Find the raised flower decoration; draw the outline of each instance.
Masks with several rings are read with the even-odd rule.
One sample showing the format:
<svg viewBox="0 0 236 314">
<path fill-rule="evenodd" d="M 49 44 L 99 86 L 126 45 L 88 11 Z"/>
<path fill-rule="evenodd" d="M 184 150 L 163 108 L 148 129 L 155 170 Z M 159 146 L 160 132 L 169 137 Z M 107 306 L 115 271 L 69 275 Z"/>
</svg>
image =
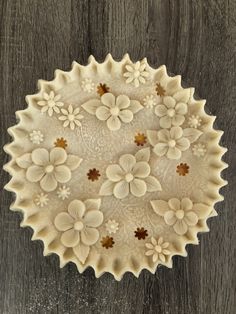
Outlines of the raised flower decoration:
<svg viewBox="0 0 236 314">
<path fill-rule="evenodd" d="M 62 212 L 58 214 L 55 218 L 54 223 L 57 229 L 62 232 L 61 241 L 64 246 L 69 248 L 73 248 L 74 253 L 82 264 L 84 264 L 89 254 L 90 250 L 90 246 L 94 245 L 98 241 L 99 237 L 99 232 L 96 228 L 102 224 L 103 220 L 103 214 L 100 210 L 101 200 L 99 199 L 88 199 L 84 201 L 78 200 L 74 200 L 69 204 L 68 208 L 68 212 Z"/>
<path fill-rule="evenodd" d="M 166 257 L 171 254 L 169 250 L 168 251 L 169 244 L 168 242 L 164 242 L 163 238 L 161 236 L 157 241 L 153 236 L 151 239 L 151 243 L 146 243 L 145 245 L 148 250 L 146 251 L 145 255 L 148 256 L 152 256 L 152 259 L 155 264 L 158 260 L 164 263 L 166 262 Z"/>
<path fill-rule="evenodd" d="M 199 143 L 195 144 L 192 148 L 193 154 L 198 157 L 203 157 L 205 155 L 206 151 L 207 150 L 205 145 L 201 143 Z"/>
<path fill-rule="evenodd" d="M 84 117 L 84 116 L 80 114 L 80 108 L 78 107 L 74 109 L 72 106 L 73 105 L 69 105 L 67 110 L 63 108 L 61 110 L 62 115 L 58 118 L 59 120 L 64 121 L 63 126 L 64 127 L 70 127 L 71 130 L 74 130 L 76 126 L 81 127 L 81 121 Z"/>
<path fill-rule="evenodd" d="M 64 105 L 63 102 L 58 101 L 61 99 L 61 95 L 55 95 L 54 91 L 50 91 L 50 93 L 49 94 L 45 92 L 43 94 L 43 100 L 37 102 L 38 105 L 42 107 L 41 111 L 42 113 L 47 112 L 50 117 L 52 116 L 54 112 L 56 113 L 60 113 L 60 109 L 58 109 Z"/>
<path fill-rule="evenodd" d="M 95 115 L 98 119 L 102 121 L 106 121 L 108 128 L 113 131 L 119 130 L 121 126 L 121 122 L 126 123 L 130 123 L 133 119 L 133 115 L 142 109 L 143 107 L 138 101 L 134 100 L 130 100 L 128 96 L 124 95 L 120 95 L 117 97 L 110 93 L 104 93 L 100 99 L 93 99 L 88 101 L 82 105 L 83 109 L 89 113 Z"/>
<path fill-rule="evenodd" d="M 109 234 L 116 233 L 119 228 L 119 223 L 114 220 L 108 220 L 108 221 L 105 226 L 106 226 L 106 229 Z"/>
<path fill-rule="evenodd" d="M 185 116 L 184 116 L 187 112 L 187 104 L 183 102 L 185 99 L 181 97 L 176 97 L 176 94 L 179 95 L 179 93 L 177 93 L 172 96 L 164 96 L 162 100 L 162 103 L 156 106 L 155 109 L 155 113 L 159 118 L 160 116 L 160 126 L 163 128 L 169 128 L 172 126 L 178 126 L 182 125 L 185 120 Z"/>
<path fill-rule="evenodd" d="M 102 185 L 100 191 L 100 195 L 110 195 L 114 194 L 115 198 L 122 199 L 129 195 L 129 193 L 137 197 L 142 197 L 146 192 L 161 191 L 161 186 L 158 180 L 154 176 L 150 176 L 151 169 L 148 163 L 150 158 L 150 148 L 146 148 L 138 151 L 134 156 L 130 154 L 126 154 L 121 156 L 119 160 L 119 164 L 109 165 L 106 170 L 106 175 L 108 179 Z"/>
<path fill-rule="evenodd" d="M 201 126 L 202 119 L 197 115 L 191 115 L 188 119 L 188 125 L 192 128 L 197 128 Z"/>
<path fill-rule="evenodd" d="M 137 87 L 141 84 L 145 84 L 148 77 L 149 77 L 149 73 L 146 69 L 147 65 L 146 60 L 142 60 L 144 61 L 139 61 L 133 64 L 129 64 L 125 66 L 127 72 L 124 73 L 124 77 L 126 78 L 126 82 L 127 84 L 131 83 L 136 87 Z"/>
<path fill-rule="evenodd" d="M 76 169 L 81 163 L 82 159 L 74 155 L 68 155 L 63 148 L 55 147 L 50 152 L 44 148 L 38 148 L 32 151 L 32 153 L 27 153 L 16 159 L 16 163 L 17 163 L 19 167 L 27 169 L 26 172 L 26 177 L 28 181 L 33 182 L 40 182 L 40 186 L 44 191 L 49 192 L 54 191 L 57 187 L 58 183 L 64 183 L 68 182 L 71 178 L 71 171 Z"/>
<path fill-rule="evenodd" d="M 38 206 L 43 207 L 47 205 L 49 200 L 48 195 L 42 192 L 38 194 L 37 194 L 34 199 L 35 204 Z"/>
<path fill-rule="evenodd" d="M 157 97 L 153 95 L 147 95 L 143 100 L 143 104 L 145 108 L 147 108 L 151 109 L 155 106 L 157 105 Z M 158 99 L 159 100 L 161 99 Z"/>
<path fill-rule="evenodd" d="M 67 199 L 71 193 L 70 190 L 70 188 L 65 186 L 64 184 L 63 186 L 59 187 L 57 191 L 57 194 L 58 198 L 62 199 L 63 200 Z"/>
<path fill-rule="evenodd" d="M 33 144 L 37 144 L 39 145 L 42 141 L 43 143 L 44 137 L 44 136 L 40 130 L 33 130 L 29 135 L 30 139 Z"/>
<path fill-rule="evenodd" d="M 151 204 L 155 212 L 159 215 L 163 217 L 167 225 L 172 226 L 175 232 L 179 235 L 183 235 L 192 227 L 197 225 L 199 219 L 204 219 L 209 216 L 212 209 L 208 206 L 200 203 L 194 203 L 188 198 L 184 198 L 180 200 L 176 198 L 171 198 L 168 202 L 161 200 L 151 200 Z"/>
<path fill-rule="evenodd" d="M 87 78 L 85 79 L 81 82 L 81 87 L 84 92 L 90 93 L 94 91 L 95 87 L 95 85 L 93 81 L 92 80 L 92 79 Z"/>
<path fill-rule="evenodd" d="M 185 151 L 189 148 L 191 143 L 197 140 L 202 133 L 202 132 L 193 128 L 182 129 L 181 127 L 173 127 L 169 130 L 163 129 L 159 131 L 147 130 L 147 136 L 149 141 L 152 146 L 154 146 L 153 151 L 158 156 L 165 156 L 170 159 L 179 159 L 181 156 L 183 151 Z"/>
</svg>

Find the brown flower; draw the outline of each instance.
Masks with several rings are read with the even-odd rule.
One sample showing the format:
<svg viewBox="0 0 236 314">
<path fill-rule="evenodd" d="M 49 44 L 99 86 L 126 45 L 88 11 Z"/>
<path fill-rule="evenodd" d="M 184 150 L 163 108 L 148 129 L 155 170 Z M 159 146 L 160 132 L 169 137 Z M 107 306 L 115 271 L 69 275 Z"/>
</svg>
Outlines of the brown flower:
<svg viewBox="0 0 236 314">
<path fill-rule="evenodd" d="M 180 176 L 184 176 L 189 173 L 189 167 L 186 163 L 182 164 L 184 163 L 180 163 L 177 167 L 176 171 L 179 175 Z"/>
<path fill-rule="evenodd" d="M 162 96 L 164 96 L 166 92 L 165 90 L 160 83 L 157 83 L 156 85 L 156 89 L 157 95 Z"/>
<path fill-rule="evenodd" d="M 142 227 L 143 228 L 137 228 L 137 229 L 135 232 L 134 230 L 135 236 L 136 237 L 138 238 L 138 240 L 145 239 L 148 235 L 147 230 L 146 230 Z"/>
<path fill-rule="evenodd" d="M 63 137 L 61 138 L 56 138 L 58 139 L 54 142 L 54 146 L 56 147 L 60 147 L 66 149 L 67 145 L 68 147 L 67 143 L 67 139 L 66 141 Z"/>
<path fill-rule="evenodd" d="M 101 241 L 102 246 L 106 248 L 106 249 L 111 248 L 112 248 L 114 243 L 116 242 L 113 241 L 113 237 L 105 236 L 107 237 L 103 237 Z"/>
<path fill-rule="evenodd" d="M 134 141 L 137 145 L 138 146 L 142 146 L 147 143 L 147 137 L 142 133 L 137 133 L 139 134 L 135 135 L 135 139 Z"/>
<path fill-rule="evenodd" d="M 101 96 L 106 93 L 110 91 L 109 90 L 110 88 L 105 84 L 100 83 L 97 87 L 97 93 Z"/>
<path fill-rule="evenodd" d="M 94 168 L 92 170 L 91 168 L 87 174 L 88 178 L 88 180 L 95 181 L 99 179 L 100 175 L 99 170 L 98 170 Z"/>
</svg>

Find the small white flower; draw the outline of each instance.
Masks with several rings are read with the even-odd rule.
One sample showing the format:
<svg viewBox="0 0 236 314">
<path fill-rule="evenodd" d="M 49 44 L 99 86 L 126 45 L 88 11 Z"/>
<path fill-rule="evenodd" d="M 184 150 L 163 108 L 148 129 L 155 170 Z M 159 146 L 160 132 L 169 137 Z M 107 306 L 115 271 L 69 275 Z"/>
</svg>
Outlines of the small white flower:
<svg viewBox="0 0 236 314">
<path fill-rule="evenodd" d="M 84 92 L 90 93 L 94 91 L 95 85 L 91 79 L 87 78 L 81 82 L 81 86 Z"/>
<path fill-rule="evenodd" d="M 61 95 L 55 95 L 55 94 L 52 90 L 49 94 L 45 92 L 43 94 L 43 100 L 37 102 L 38 105 L 42 107 L 41 111 L 42 113 L 47 112 L 49 116 L 52 116 L 54 112 L 56 113 L 60 113 L 60 109 L 57 107 L 61 107 L 64 105 L 63 102 L 59 102 L 60 98 L 61 100 Z"/>
<path fill-rule="evenodd" d="M 192 128 L 196 128 L 200 126 L 201 126 L 202 119 L 197 115 L 193 115 L 189 117 L 188 120 L 188 125 Z"/>
<path fill-rule="evenodd" d="M 143 103 L 146 108 L 150 108 L 151 109 L 155 106 L 157 105 L 157 101 L 156 97 L 153 96 L 155 95 L 147 95 L 143 100 L 144 103 Z"/>
<path fill-rule="evenodd" d="M 116 233 L 119 228 L 119 224 L 114 220 L 108 220 L 108 222 L 106 224 L 106 229 L 108 233 L 109 231 L 109 234 Z"/>
<path fill-rule="evenodd" d="M 147 65 L 145 61 L 139 62 L 141 61 L 135 62 L 137 63 L 126 65 L 125 67 L 127 70 L 128 71 L 124 73 L 124 77 L 128 78 L 126 80 L 126 84 L 133 83 L 134 86 L 137 87 L 141 84 L 145 84 L 146 82 L 146 80 L 149 76 L 149 72 L 146 71 L 146 67 Z"/>
<path fill-rule="evenodd" d="M 146 243 L 145 245 L 148 250 L 146 251 L 145 255 L 148 256 L 152 256 L 152 259 L 154 263 L 158 261 L 158 260 L 164 263 L 165 261 L 166 263 L 166 256 L 169 255 L 170 255 L 170 251 L 167 248 L 169 247 L 169 243 L 164 241 L 162 237 L 159 238 L 158 241 L 153 237 L 151 239 L 151 243 Z"/>
<path fill-rule="evenodd" d="M 203 157 L 205 155 L 206 151 L 206 147 L 205 145 L 201 143 L 199 143 L 195 144 L 192 148 L 193 154 L 198 157 Z"/>
<path fill-rule="evenodd" d="M 48 200 L 48 195 L 43 193 L 38 193 L 40 194 L 37 194 L 34 200 L 35 204 L 41 207 L 43 207 L 48 204 L 49 198 Z"/>
<path fill-rule="evenodd" d="M 67 199 L 71 193 L 70 192 L 70 188 L 65 186 L 64 184 L 61 188 L 60 186 L 57 192 L 58 198 L 62 199 L 63 200 Z"/>
<path fill-rule="evenodd" d="M 59 117 L 59 120 L 64 121 L 63 126 L 63 127 L 67 127 L 69 126 L 71 130 L 74 130 L 76 126 L 81 127 L 81 124 L 80 119 L 81 121 L 84 117 L 83 115 L 79 114 L 80 110 L 80 108 L 77 108 L 73 109 L 72 105 L 69 105 L 67 110 L 62 108 L 61 111 L 63 115 Z"/>
<path fill-rule="evenodd" d="M 44 138 L 44 135 L 40 132 L 42 131 L 36 130 L 34 130 L 29 134 L 31 142 L 35 144 L 41 144 L 39 143 L 43 142 Z"/>
</svg>

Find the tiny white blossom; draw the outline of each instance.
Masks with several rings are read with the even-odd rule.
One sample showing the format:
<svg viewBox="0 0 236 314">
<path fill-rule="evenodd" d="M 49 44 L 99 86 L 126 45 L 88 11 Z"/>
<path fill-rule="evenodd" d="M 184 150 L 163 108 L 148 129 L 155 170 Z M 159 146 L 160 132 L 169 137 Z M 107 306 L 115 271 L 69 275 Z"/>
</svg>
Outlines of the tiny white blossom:
<svg viewBox="0 0 236 314">
<path fill-rule="evenodd" d="M 58 198 L 62 199 L 63 200 L 67 199 L 71 193 L 70 192 L 70 188 L 65 186 L 64 184 L 61 188 L 60 186 L 57 192 Z"/>
<path fill-rule="evenodd" d="M 206 151 L 206 147 L 205 145 L 201 143 L 199 143 L 195 144 L 192 148 L 193 154 L 198 157 L 203 157 L 205 155 Z"/>
<path fill-rule="evenodd" d="M 150 108 L 151 110 L 156 104 L 157 106 L 157 102 L 156 97 L 153 96 L 155 95 L 148 95 L 143 99 L 143 103 L 146 108 Z"/>
<path fill-rule="evenodd" d="M 126 82 L 127 84 L 132 83 L 135 87 L 139 87 L 140 84 L 145 84 L 146 82 L 146 80 L 149 76 L 149 72 L 146 71 L 147 63 L 144 61 L 141 62 L 139 61 L 133 64 L 129 64 L 125 66 L 127 72 L 124 73 L 124 77 L 126 78 Z"/>
<path fill-rule="evenodd" d="M 81 127 L 81 124 L 80 119 L 81 121 L 84 117 L 83 115 L 79 114 L 80 110 L 80 108 L 76 107 L 78 108 L 73 109 L 72 105 L 69 105 L 67 110 L 62 108 L 61 111 L 61 112 L 63 115 L 59 117 L 59 120 L 64 121 L 63 126 L 63 127 L 67 127 L 69 126 L 71 130 L 74 130 L 76 126 Z"/>
<path fill-rule="evenodd" d="M 49 198 L 48 200 L 48 195 L 42 192 L 42 193 L 37 194 L 34 200 L 35 204 L 41 207 L 43 207 L 48 204 Z"/>
<path fill-rule="evenodd" d="M 116 233 L 119 228 L 119 224 L 114 220 L 108 220 L 108 222 L 106 224 L 106 229 L 109 234 Z"/>
<path fill-rule="evenodd" d="M 201 126 L 202 119 L 197 115 L 193 115 L 189 117 L 188 120 L 188 125 L 192 128 L 196 128 L 200 126 Z"/>
<path fill-rule="evenodd" d="M 30 139 L 33 144 L 41 144 L 39 143 L 43 142 L 44 138 L 44 135 L 40 132 L 42 131 L 37 130 L 33 130 L 29 135 Z"/>
<path fill-rule="evenodd" d="M 47 112 L 50 117 L 52 116 L 54 112 L 56 113 L 60 113 L 60 111 L 59 107 L 61 107 L 64 105 L 63 102 L 58 101 L 61 99 L 61 95 L 55 95 L 54 91 L 50 91 L 50 93 L 49 94 L 45 92 L 43 94 L 43 100 L 37 102 L 38 105 L 42 107 L 41 111 L 42 113 Z"/>
<path fill-rule="evenodd" d="M 94 91 L 95 85 L 91 79 L 86 78 L 86 79 L 81 82 L 81 88 L 82 88 L 84 92 L 90 93 Z"/>
</svg>

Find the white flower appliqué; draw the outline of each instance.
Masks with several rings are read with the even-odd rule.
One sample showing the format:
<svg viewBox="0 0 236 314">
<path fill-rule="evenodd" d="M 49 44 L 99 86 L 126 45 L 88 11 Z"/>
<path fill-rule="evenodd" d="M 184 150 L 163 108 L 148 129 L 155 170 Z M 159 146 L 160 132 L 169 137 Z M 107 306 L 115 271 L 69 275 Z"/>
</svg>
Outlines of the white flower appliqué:
<svg viewBox="0 0 236 314">
<path fill-rule="evenodd" d="M 47 93 L 43 93 L 43 100 L 37 102 L 38 105 L 42 107 L 41 111 L 42 113 L 47 112 L 50 117 L 52 116 L 54 112 L 56 113 L 60 113 L 60 111 L 59 107 L 61 107 L 64 105 L 63 102 L 59 102 L 60 98 L 61 100 L 61 95 L 55 95 L 55 94 L 52 90 L 49 94 Z"/>
<path fill-rule="evenodd" d="M 73 109 L 72 105 L 69 105 L 67 110 L 62 108 L 60 113 L 64 114 L 58 118 L 59 120 L 64 121 L 63 126 L 63 127 L 67 127 L 69 126 L 71 130 L 74 130 L 76 126 L 81 127 L 81 124 L 80 119 L 81 121 L 84 117 L 84 116 L 80 114 L 80 108 L 77 108 Z"/>
<path fill-rule="evenodd" d="M 143 104 L 145 107 L 146 108 L 152 109 L 153 107 L 157 105 L 157 104 L 160 100 L 160 96 L 159 99 L 158 96 L 151 95 L 147 95 L 143 100 Z M 156 100 L 158 99 L 158 101 Z"/>
<path fill-rule="evenodd" d="M 95 85 L 91 79 L 87 78 L 81 82 L 81 88 L 82 88 L 84 92 L 90 93 L 94 91 Z"/>
<path fill-rule="evenodd" d="M 193 154 L 198 157 L 203 157 L 205 155 L 206 151 L 206 147 L 205 145 L 201 143 L 199 143 L 195 144 L 192 148 Z"/>
<path fill-rule="evenodd" d="M 54 223 L 58 231 L 62 231 L 61 240 L 62 243 L 65 247 L 72 248 L 74 253 L 82 264 L 84 264 L 89 254 L 90 250 L 90 246 L 94 245 L 98 241 L 99 237 L 99 232 L 96 228 L 102 224 L 103 220 L 103 214 L 100 210 L 101 200 L 99 199 L 88 199 L 83 202 L 80 200 L 74 200 L 69 204 L 68 208 L 68 212 L 62 212 L 58 214 L 55 218 Z"/>
<path fill-rule="evenodd" d="M 146 69 L 147 65 L 146 60 L 142 60 L 144 61 L 139 61 L 133 64 L 129 64 L 125 66 L 127 72 L 124 73 L 124 77 L 127 78 L 126 81 L 127 84 L 131 83 L 136 87 L 137 87 L 141 84 L 145 84 L 146 82 L 146 80 L 149 76 L 149 71 L 148 73 Z"/>
<path fill-rule="evenodd" d="M 42 193 L 37 194 L 35 198 L 34 199 L 35 204 L 38 206 L 43 207 L 48 204 L 49 199 L 47 194 L 46 194 L 42 192 Z"/>
<path fill-rule="evenodd" d="M 64 184 L 63 186 L 59 187 L 59 188 L 57 192 L 58 198 L 62 199 L 63 200 L 67 199 L 71 193 L 70 192 L 70 188 L 65 186 Z"/>
<path fill-rule="evenodd" d="M 169 96 L 164 96 L 163 99 L 163 103 L 156 106 L 155 110 L 155 114 L 159 117 L 160 117 L 160 126 L 163 128 L 169 128 L 173 125 L 174 126 L 178 126 L 182 125 L 185 120 L 184 116 L 187 112 L 187 104 L 183 102 L 181 98 L 179 99 L 180 98 L 175 99 L 175 95 L 174 93 L 173 97 Z"/>
<path fill-rule="evenodd" d="M 210 215 L 211 209 L 210 207 L 203 204 L 197 203 L 193 204 L 193 202 L 188 198 L 184 198 L 180 200 L 176 198 L 171 198 L 168 202 L 161 200 L 151 200 L 151 204 L 155 212 L 159 215 L 163 217 L 167 225 L 172 226 L 175 232 L 179 235 L 184 235 L 189 229 L 197 224 L 199 219 L 204 219 Z"/>
<path fill-rule="evenodd" d="M 188 125 L 192 128 L 197 128 L 201 126 L 202 119 L 197 115 L 193 115 L 189 117 L 188 120 Z"/>
<path fill-rule="evenodd" d="M 125 198 L 130 193 L 137 197 L 142 197 L 146 192 L 161 191 L 161 186 L 158 180 L 154 177 L 150 175 L 151 170 L 148 163 L 150 158 L 150 148 L 146 148 L 137 152 L 134 156 L 130 154 L 126 154 L 121 156 L 119 160 L 119 164 L 109 165 L 106 170 L 106 175 L 108 179 L 102 185 L 100 191 L 100 195 L 110 195 L 114 194 L 115 198 L 121 199 Z"/>
<path fill-rule="evenodd" d="M 167 248 L 169 247 L 169 243 L 164 241 L 162 237 L 159 238 L 158 241 L 153 237 L 151 239 L 151 243 L 146 243 L 145 245 L 148 250 L 146 251 L 145 255 L 148 256 L 152 256 L 152 259 L 155 264 L 158 260 L 164 263 L 166 262 L 166 256 L 170 255 L 170 251 Z"/>
<path fill-rule="evenodd" d="M 116 233 L 119 228 L 119 223 L 118 223 L 114 220 L 108 220 L 108 222 L 106 224 L 106 229 L 109 234 Z"/>
<path fill-rule="evenodd" d="M 33 130 L 29 135 L 30 139 L 33 144 L 37 144 L 39 145 L 42 141 L 43 143 L 44 137 L 44 136 L 40 130 Z"/>
<path fill-rule="evenodd" d="M 75 170 L 79 166 L 82 161 L 82 159 L 74 155 L 67 155 L 66 151 L 62 148 L 56 147 L 49 152 L 44 148 L 38 148 L 34 150 L 31 154 L 27 153 L 16 159 L 18 166 L 22 168 L 27 168 L 26 173 L 26 177 L 28 181 L 33 182 L 40 182 L 40 186 L 44 191 L 49 192 L 54 191 L 57 187 L 58 183 L 64 183 L 68 182 L 71 178 L 71 170 Z"/>
<path fill-rule="evenodd" d="M 98 119 L 102 121 L 106 121 L 108 128 L 113 131 L 119 130 L 121 126 L 121 122 L 126 123 L 130 123 L 133 119 L 133 115 L 144 108 L 138 101 L 134 100 L 130 100 L 128 96 L 124 95 L 120 95 L 117 97 L 110 93 L 106 93 L 99 99 L 93 99 L 88 101 L 82 105 L 83 109 L 89 113 L 95 115 Z"/>
<path fill-rule="evenodd" d="M 159 131 L 147 130 L 147 136 L 149 141 L 152 146 L 154 146 L 153 151 L 158 156 L 162 156 L 166 155 L 167 158 L 172 159 L 179 159 L 181 156 L 183 151 L 186 151 L 190 147 L 190 143 L 195 142 L 202 133 L 202 132 L 193 128 L 188 128 L 183 130 L 181 127 L 173 127 L 169 130 L 163 129 Z"/>
</svg>

